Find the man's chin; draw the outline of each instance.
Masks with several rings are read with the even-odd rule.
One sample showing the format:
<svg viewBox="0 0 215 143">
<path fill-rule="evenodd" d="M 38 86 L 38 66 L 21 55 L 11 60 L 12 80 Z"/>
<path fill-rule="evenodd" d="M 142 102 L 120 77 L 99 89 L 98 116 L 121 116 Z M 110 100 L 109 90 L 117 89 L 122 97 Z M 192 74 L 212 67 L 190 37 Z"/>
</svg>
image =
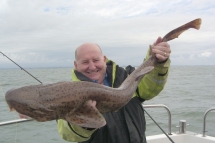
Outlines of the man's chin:
<svg viewBox="0 0 215 143">
<path fill-rule="evenodd" d="M 92 80 L 94 80 L 98 81 L 98 77 L 96 76 L 91 76 L 93 75 L 89 76 L 91 75 L 87 76 Z"/>
</svg>

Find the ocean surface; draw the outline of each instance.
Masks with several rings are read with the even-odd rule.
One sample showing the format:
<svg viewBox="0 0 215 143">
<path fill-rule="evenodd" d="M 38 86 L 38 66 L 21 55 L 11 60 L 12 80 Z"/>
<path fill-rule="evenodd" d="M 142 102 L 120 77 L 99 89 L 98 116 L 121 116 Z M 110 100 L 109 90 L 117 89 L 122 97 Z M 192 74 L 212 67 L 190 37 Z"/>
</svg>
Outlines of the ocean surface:
<svg viewBox="0 0 215 143">
<path fill-rule="evenodd" d="M 145 101 L 143 105 L 156 104 L 164 104 L 170 109 L 172 117 L 172 132 L 178 132 L 178 128 L 176 127 L 179 123 L 179 120 L 186 120 L 187 124 L 190 124 L 185 128 L 189 131 L 203 134 L 202 133 L 203 125 L 203 115 L 208 109 L 215 106 L 215 66 L 171 66 L 167 83 L 163 91 L 155 98 L 149 101 Z M 62 139 L 61 139 L 57 131 L 57 125 L 56 121 L 43 122 L 31 121 L 19 123 L 4 126 L 0 126 L 0 143 L 67 143 Z M 0 122 L 12 120 L 19 118 L 16 112 L 10 112 L 4 98 L 6 92 L 10 89 L 33 84 L 39 84 L 39 82 L 20 69 L 4 69 L 0 71 Z M 48 68 L 46 69 L 25 69 L 30 73 L 44 83 L 51 83 L 61 81 L 71 81 L 71 68 Z M 164 130 L 166 132 L 168 132 L 168 117 L 167 111 L 162 108 L 153 108 L 151 109 L 147 108 L 146 110 L 153 118 Z M 215 136 L 215 112 L 211 111 L 207 116 L 206 129 L 207 130 L 206 135 Z M 146 135 L 162 134 L 162 132 L 147 115 L 145 115 L 147 124 Z"/>
</svg>

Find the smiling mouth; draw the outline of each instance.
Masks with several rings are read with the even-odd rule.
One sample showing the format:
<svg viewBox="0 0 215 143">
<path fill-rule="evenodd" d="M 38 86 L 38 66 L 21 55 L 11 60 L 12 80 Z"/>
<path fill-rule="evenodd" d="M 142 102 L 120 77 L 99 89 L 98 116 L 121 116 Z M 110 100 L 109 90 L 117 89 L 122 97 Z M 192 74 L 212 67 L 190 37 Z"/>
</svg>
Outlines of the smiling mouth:
<svg viewBox="0 0 215 143">
<path fill-rule="evenodd" d="M 99 70 L 95 71 L 89 72 L 87 72 L 87 74 L 92 75 L 99 72 Z"/>
</svg>

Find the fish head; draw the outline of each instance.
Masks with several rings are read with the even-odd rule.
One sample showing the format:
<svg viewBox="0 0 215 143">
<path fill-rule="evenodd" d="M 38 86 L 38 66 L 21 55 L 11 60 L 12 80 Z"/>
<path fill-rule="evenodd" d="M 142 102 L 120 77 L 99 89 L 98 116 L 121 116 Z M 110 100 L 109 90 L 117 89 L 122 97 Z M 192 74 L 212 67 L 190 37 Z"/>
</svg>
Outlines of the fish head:
<svg viewBox="0 0 215 143">
<path fill-rule="evenodd" d="M 38 90 L 38 86 L 28 86 L 24 87 L 15 89 L 12 89 L 6 92 L 5 99 L 9 107 L 10 111 L 14 111 L 15 110 L 19 113 L 26 115 L 33 118 L 37 118 L 41 117 L 41 118 L 49 112 L 50 112 L 49 110 L 43 107 L 43 104 L 39 103 L 38 97 L 40 96 Z"/>
</svg>

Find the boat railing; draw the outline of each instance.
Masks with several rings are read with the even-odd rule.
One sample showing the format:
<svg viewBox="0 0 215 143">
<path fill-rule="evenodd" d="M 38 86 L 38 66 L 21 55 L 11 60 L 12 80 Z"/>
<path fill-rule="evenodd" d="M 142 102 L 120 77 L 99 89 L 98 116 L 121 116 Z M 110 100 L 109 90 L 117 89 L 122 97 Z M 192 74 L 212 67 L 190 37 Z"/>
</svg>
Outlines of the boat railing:
<svg viewBox="0 0 215 143">
<path fill-rule="evenodd" d="M 160 104 L 157 104 L 153 105 L 141 105 L 145 108 L 163 108 L 167 110 L 168 116 L 168 134 L 171 135 L 171 113 L 169 109 L 166 105 Z M 17 120 L 13 120 L 2 122 L 0 122 L 0 126 L 11 124 L 23 122 L 29 121 L 33 121 L 33 119 L 15 119 Z M 206 137 L 206 118 L 209 112 L 213 110 L 215 110 L 215 107 L 211 107 L 213 108 L 209 108 L 205 113 L 203 119 L 203 137 Z"/>
<path fill-rule="evenodd" d="M 20 119 L 10 120 L 8 121 L 0 122 L 0 126 L 12 124 L 17 123 L 29 121 L 33 121 L 33 119 L 22 119 L 24 118 Z"/>
<path fill-rule="evenodd" d="M 171 135 L 171 114 L 170 110 L 166 105 L 160 104 L 157 104 L 153 105 L 141 105 L 145 108 L 163 108 L 167 110 L 168 116 L 168 134 Z"/>
<path fill-rule="evenodd" d="M 215 110 L 215 107 L 211 107 L 213 108 L 209 108 L 205 113 L 203 119 L 203 137 L 206 137 L 206 131 L 207 133 L 206 128 L 206 119 L 207 115 L 210 111 Z"/>
<path fill-rule="evenodd" d="M 168 127 L 169 133 L 167 134 L 171 135 L 171 114 L 169 108 L 165 105 L 161 104 L 157 104 L 155 105 L 143 105 L 144 108 L 165 108 L 168 112 L 169 119 L 168 122 Z M 15 119 L 17 120 L 13 120 L 2 122 L 0 122 L 0 126 L 11 124 L 23 122 L 29 121 L 33 121 L 33 119 Z"/>
<path fill-rule="evenodd" d="M 168 132 L 169 136 L 171 133 L 171 113 L 169 109 L 166 105 L 161 104 L 158 104 L 154 105 L 143 105 L 144 108 L 165 108 L 167 110 L 169 118 L 168 123 L 169 134 Z M 0 122 L 0 126 L 11 124 L 23 122 L 29 121 L 33 121 L 33 119 L 15 119 L 17 120 L 13 120 L 2 122 Z"/>
</svg>

